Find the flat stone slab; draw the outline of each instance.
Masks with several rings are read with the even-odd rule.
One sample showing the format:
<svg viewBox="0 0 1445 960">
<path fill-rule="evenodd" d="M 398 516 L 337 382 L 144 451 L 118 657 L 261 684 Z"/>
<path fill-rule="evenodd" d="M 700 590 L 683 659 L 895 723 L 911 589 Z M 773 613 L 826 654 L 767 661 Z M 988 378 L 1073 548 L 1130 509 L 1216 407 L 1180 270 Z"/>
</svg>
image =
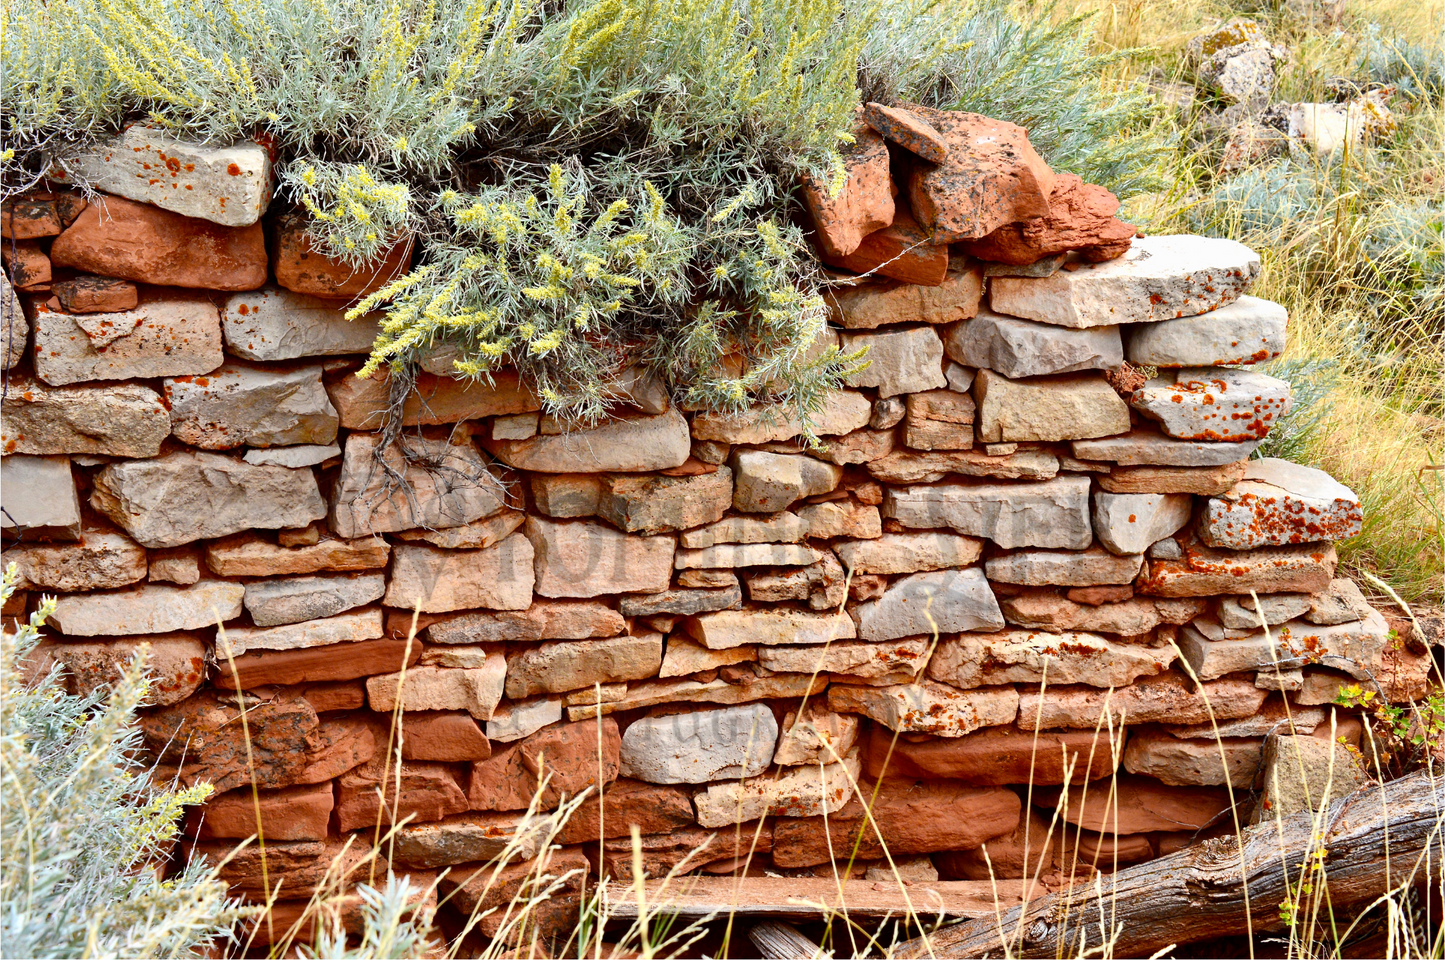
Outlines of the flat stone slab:
<svg viewBox="0 0 1445 960">
<path fill-rule="evenodd" d="M 1086 329 L 1073 329 L 1002 315 L 981 307 L 977 316 L 950 327 L 945 338 L 945 350 L 949 358 L 966 367 L 991 369 L 1002 376 L 1015 379 L 1096 369 L 1107 370 L 1119 367 L 1124 358 L 1119 328 L 1113 325 Z"/>
<path fill-rule="evenodd" d="M 524 440 L 484 440 L 483 444 L 489 452 L 503 462 L 518 469 L 545 473 L 644 472 L 668 469 L 679 466 L 687 460 L 691 447 L 688 422 L 677 410 L 671 409 L 662 415 L 609 422 L 595 428 L 552 435 L 541 435 Z"/>
<path fill-rule="evenodd" d="M 972 386 L 977 405 L 976 432 L 978 440 L 986 443 L 1070 440 L 1109 436 L 1127 432 L 1130 427 L 1128 406 L 1100 373 L 1069 374 L 1026 380 L 1012 380 L 986 369 L 980 369 Z"/>
<path fill-rule="evenodd" d="M 874 479 L 887 483 L 931 483 L 951 475 L 1007 479 L 1048 480 L 1060 473 L 1060 459 L 1046 449 L 1020 449 L 1012 453 L 990 455 L 984 450 L 929 452 L 900 451 L 868 463 L 865 467 Z"/>
<path fill-rule="evenodd" d="M 386 591 L 386 578 L 381 573 L 334 576 L 320 576 L 254 581 L 245 585 L 245 606 L 256 627 L 269 627 L 330 617 L 380 599 Z"/>
<path fill-rule="evenodd" d="M 974 316 L 979 309 L 984 290 L 983 276 L 977 266 L 969 263 L 966 258 L 954 258 L 942 284 L 935 286 L 877 281 L 832 289 L 825 294 L 831 322 L 845 329 L 872 329 L 902 323 L 944 324 Z"/>
<path fill-rule="evenodd" d="M 853 639 L 858 635 L 853 619 L 843 613 L 817 613 L 780 607 L 755 609 L 727 610 L 704 614 L 688 622 L 686 629 L 696 639 L 711 650 L 748 645 L 793 644 L 821 644 L 843 639 Z"/>
<path fill-rule="evenodd" d="M 1276 458 L 1264 458 L 1247 462 L 1243 479 L 1227 492 L 1206 502 L 1198 526 L 1200 538 L 1210 546 L 1231 549 L 1252 549 L 1263 546 L 1342 540 L 1360 533 L 1363 523 L 1362 507 L 1356 494 L 1323 471 Z"/>
<path fill-rule="evenodd" d="M 193 586 L 182 588 L 170 586 L 144 585 L 113 592 L 70 595 L 58 598 L 54 613 L 48 622 L 63 634 L 70 636 L 123 636 L 166 633 L 210 627 L 240 616 L 244 585 L 220 581 L 204 581 Z"/>
<path fill-rule="evenodd" d="M 225 639 L 217 638 L 217 652 L 224 660 L 226 644 L 229 644 L 231 655 L 238 656 L 257 650 L 289 650 L 325 646 L 333 644 L 378 639 L 384 635 L 383 613 L 380 607 L 340 614 L 336 616 L 273 627 L 230 627 L 225 632 Z"/>
<path fill-rule="evenodd" d="M 740 511 L 754 513 L 772 513 L 784 510 L 801 498 L 829 492 L 842 480 L 843 467 L 801 455 L 777 454 L 756 450 L 741 450 L 734 453 L 731 462 L 734 475 L 733 506 Z"/>
<path fill-rule="evenodd" d="M 403 711 L 464 710 L 477 720 L 490 721 L 502 698 L 506 666 L 505 657 L 498 651 L 488 656 L 483 667 L 457 668 L 433 666 L 414 666 L 404 672 L 369 677 L 366 681 L 368 705 L 373 711 L 388 713 L 396 709 L 399 692 Z"/>
<path fill-rule="evenodd" d="M 733 502 L 732 470 L 726 466 L 719 466 L 711 473 L 682 477 L 658 476 L 607 476 L 600 482 L 597 514 L 627 532 L 649 534 L 676 531 L 711 523 L 720 519 Z"/>
<path fill-rule="evenodd" d="M 1092 518 L 1096 538 L 1110 552 L 1121 555 L 1142 554 L 1154 543 L 1175 533 L 1190 521 L 1194 500 L 1189 494 L 1120 494 L 1098 491 L 1094 495 Z"/>
<path fill-rule="evenodd" d="M 341 446 L 334 442 L 329 444 L 306 444 L 280 447 L 247 449 L 242 458 L 246 463 L 265 466 L 281 466 L 293 469 L 298 469 L 324 463 L 329 460 L 341 458 L 342 452 Z"/>
<path fill-rule="evenodd" d="M 833 545 L 839 561 L 855 574 L 875 574 L 884 575 L 912 573 L 968 566 L 978 560 L 982 551 L 982 542 L 978 539 L 937 532 L 890 533 L 871 539 L 844 541 Z"/>
<path fill-rule="evenodd" d="M 822 555 L 814 548 L 800 544 L 751 543 L 747 544 L 721 544 L 695 550 L 678 550 L 674 562 L 675 569 L 726 569 L 757 566 L 805 566 L 817 562 Z"/>
<path fill-rule="evenodd" d="M 444 550 L 420 543 L 402 543 L 394 546 L 391 576 L 383 599 L 384 605 L 412 610 L 420 603 L 420 611 L 430 613 L 479 608 L 499 610 L 524 610 L 532 604 L 534 581 L 534 551 L 530 541 L 519 532 L 489 548 L 474 551 Z"/>
<path fill-rule="evenodd" d="M 381 568 L 387 565 L 391 550 L 390 545 L 380 538 L 365 537 L 352 540 L 325 540 L 308 546 L 284 547 L 268 541 L 256 534 L 248 532 L 206 545 L 206 566 L 218 576 L 277 576 L 314 573 L 320 571 L 351 571 Z"/>
<path fill-rule="evenodd" d="M 698 549 L 721 544 L 796 543 L 809 534 L 809 523 L 798 514 L 784 511 L 768 516 L 729 516 L 695 530 L 684 531 L 680 536 L 680 546 L 689 549 Z"/>
<path fill-rule="evenodd" d="M 1187 597 L 1229 595 L 1252 590 L 1258 593 L 1321 593 L 1329 587 L 1337 564 L 1337 555 L 1332 543 L 1314 543 L 1300 545 L 1268 547 L 1250 551 L 1232 551 L 1191 544 L 1179 560 L 1148 560 L 1145 573 L 1136 583 L 1136 593 L 1162 597 Z"/>
<path fill-rule="evenodd" d="M 207 374 L 221 366 L 223 359 L 217 307 L 205 300 L 167 299 L 147 295 L 135 309 L 119 313 L 65 314 L 41 306 L 34 313 L 35 370 L 39 379 L 56 386 L 95 380 L 119 380 Z"/>
<path fill-rule="evenodd" d="M 162 130 L 137 122 L 114 136 L 101 141 L 51 168 L 47 176 L 59 183 L 81 182 L 90 188 L 228 226 L 245 226 L 256 222 L 266 210 L 271 197 L 272 171 L 268 149 L 254 142 L 242 142 L 229 146 L 212 146 L 175 139 Z"/>
<path fill-rule="evenodd" d="M 648 679 L 657 675 L 663 657 L 663 636 L 655 632 L 643 632 L 638 635 L 589 640 L 548 643 L 522 651 L 509 658 L 505 693 L 509 699 L 518 700 L 540 694 L 561 693 L 587 688 L 593 684 Z"/>
<path fill-rule="evenodd" d="M 1089 586 L 1131 583 L 1139 573 L 1143 562 L 1142 554 L 1118 555 L 1096 546 L 1081 551 L 1025 550 L 992 557 L 985 563 L 988 579 L 997 582 L 1036 586 Z"/>
<path fill-rule="evenodd" d="M 761 405 L 736 416 L 713 413 L 698 413 L 691 420 L 692 439 L 735 444 L 758 444 L 790 440 L 803 434 L 803 418 L 793 409 L 784 405 Z M 850 433 L 867 426 L 871 415 L 871 400 L 859 391 L 836 390 L 827 393 L 822 401 L 820 410 L 809 418 L 812 431 L 819 436 L 832 436 Z"/>
<path fill-rule="evenodd" d="M 15 453 L 32 455 L 85 454 L 140 458 L 156 457 L 170 429 L 170 419 L 160 395 L 143 384 L 130 383 L 83 386 L 51 387 L 34 378 L 17 376 L 11 379 L 0 412 L 0 448 L 7 456 Z"/>
<path fill-rule="evenodd" d="M 882 398 L 945 387 L 948 382 L 942 371 L 943 344 L 933 327 L 913 327 L 866 333 L 847 334 L 843 337 L 842 348 L 846 353 L 867 347 L 867 367 L 845 380 L 850 387 L 875 387 Z"/>
<path fill-rule="evenodd" d="M 582 521 L 560 523 L 528 516 L 523 527 L 535 550 L 536 592 L 541 596 L 582 598 L 623 593 L 658 594 L 669 588 L 674 563 L 675 541 L 671 536 L 644 537 L 622 533 L 604 524 Z"/>
<path fill-rule="evenodd" d="M 1254 716 L 1269 693 L 1255 687 L 1253 679 L 1226 678 L 1204 683 L 1197 687 L 1180 671 L 1168 671 L 1156 676 L 1140 678 L 1130 686 L 1108 690 L 1085 685 L 1053 685 L 1043 691 L 1025 690 L 1020 696 L 1017 726 L 1026 732 L 1036 729 L 1118 729 L 1121 724 L 1167 723 L 1194 724 L 1225 721 Z"/>
<path fill-rule="evenodd" d="M 164 388 L 170 411 L 172 433 L 182 441 L 202 449 L 221 450 L 240 446 L 265 447 L 299 444 L 330 445 L 336 438 L 338 419 L 322 382 L 322 369 L 320 365 L 291 368 L 263 368 L 232 361 L 202 377 L 178 377 L 165 379 Z"/>
<path fill-rule="evenodd" d="M 218 454 L 177 451 L 158 458 L 111 463 L 95 475 L 90 506 L 117 523 L 142 545 L 151 549 L 178 546 L 198 540 L 220 537 L 246 530 L 302 528 L 326 515 L 325 505 L 312 471 L 253 465 Z"/>
<path fill-rule="evenodd" d="M 1331 668 L 1344 670 L 1362 680 L 1377 671 L 1380 657 L 1389 636 L 1389 625 L 1378 611 L 1371 610 L 1371 615 L 1360 621 L 1330 626 L 1315 625 L 1303 620 L 1289 621 L 1269 631 L 1257 631 L 1242 637 L 1226 636 L 1198 620 L 1181 628 L 1178 642 L 1184 658 L 1202 680 L 1212 680 L 1234 672 L 1273 671 L 1278 664 L 1284 670 L 1318 662 Z"/>
<path fill-rule="evenodd" d="M 930 638 L 914 638 L 886 642 L 864 641 L 838 641 L 822 646 L 764 646 L 757 649 L 756 658 L 761 665 L 769 670 L 782 673 L 817 674 L 835 679 L 852 677 L 862 680 L 887 683 L 913 682 L 927 664 Z"/>
<path fill-rule="evenodd" d="M 3 499 L 4 512 L 0 514 L 0 528 L 6 535 L 31 539 L 74 541 L 80 539 L 82 528 L 79 498 L 69 458 L 57 456 L 43 457 L 12 455 L 0 458 L 0 495 Z"/>
<path fill-rule="evenodd" d="M 376 314 L 353 321 L 346 319 L 347 306 L 336 301 L 320 299 L 273 286 L 235 294 L 225 301 L 220 315 L 227 353 L 240 358 L 259 361 L 274 361 L 310 357 L 369 353 L 378 333 Z"/>
<path fill-rule="evenodd" d="M 828 708 L 835 712 L 861 714 L 899 733 L 925 733 L 940 737 L 960 737 L 979 729 L 1013 723 L 1019 712 L 1020 699 L 1018 691 L 1010 686 L 965 691 L 927 680 L 916 683 L 876 687 L 833 683 L 828 690 Z"/>
<path fill-rule="evenodd" d="M 852 799 L 860 764 L 855 752 L 840 762 L 816 764 L 749 779 L 731 779 L 711 784 L 694 796 L 698 823 L 705 828 L 716 829 L 759 819 L 765 816 L 818 817 L 838 812 Z"/>
<path fill-rule="evenodd" d="M 1093 540 L 1089 511 L 1090 479 L 1086 476 L 1061 476 L 1039 483 L 991 484 L 945 484 L 887 489 L 881 512 L 909 528 L 949 528 L 963 535 L 986 538 L 1007 549 L 1029 547 L 1085 549 Z"/>
<path fill-rule="evenodd" d="M 1177 367 L 1245 365 L 1264 362 L 1278 357 L 1285 349 L 1288 314 L 1284 307 L 1270 301 L 1246 295 L 1211 312 L 1155 323 L 1134 325 L 1127 328 L 1126 358 L 1133 364 L 1160 367 Z"/>
<path fill-rule="evenodd" d="M 995 277 L 990 280 L 990 305 L 995 312 L 1070 327 L 1080 328 L 1165 320 L 1205 313 L 1231 303 L 1246 291 L 1261 269 L 1258 255 L 1236 241 L 1188 235 L 1168 235 L 1136 238 L 1125 256 L 1100 263 L 1080 263 L 1072 269 L 1063 269 L 1045 278 Z"/>
<path fill-rule="evenodd" d="M 1121 466 L 1152 465 L 1186 467 L 1206 467 L 1221 466 L 1246 460 L 1260 443 L 1259 437 L 1236 442 L 1220 443 L 1176 439 L 1147 428 L 1137 427 L 1122 436 L 1075 440 L 1071 445 L 1074 457 L 1088 461 L 1111 461 Z"/>
<path fill-rule="evenodd" d="M 913 636 L 951 633 L 963 631 L 994 631 L 1005 627 L 1004 617 L 982 571 L 976 568 L 912 574 L 893 583 L 878 600 L 860 604 L 856 611 L 860 639 L 878 641 Z"/>
<path fill-rule="evenodd" d="M 1266 625 L 1275 626 L 1304 615 L 1312 609 L 1314 599 L 1307 594 L 1275 594 L 1258 596 L 1258 606 L 1254 598 L 1249 596 L 1223 597 L 1216 602 L 1216 615 L 1223 626 L 1231 629 L 1252 631 L 1260 628 L 1262 614 Z"/>
<path fill-rule="evenodd" d="M 17 590 L 44 589 L 67 592 L 88 591 L 121 587 L 145 579 L 147 574 L 147 552 L 124 534 L 101 528 L 86 528 L 78 542 L 47 543 L 23 541 L 10 545 L 0 557 L 0 570 L 16 563 L 20 580 L 16 584 Z"/>
<path fill-rule="evenodd" d="M 643 718 L 630 725 L 622 736 L 620 775 L 652 783 L 700 783 L 758 775 L 767 768 L 775 750 L 778 737 L 777 722 L 770 709 L 759 703 Z"/>
<path fill-rule="evenodd" d="M 719 588 L 673 589 L 654 594 L 620 598 L 619 607 L 623 616 L 653 616 L 658 615 L 693 616 L 702 613 L 741 607 L 742 595 L 740 586 L 735 583 L 730 586 Z"/>
<path fill-rule="evenodd" d="M 378 456 L 381 434 L 351 433 L 346 440 L 340 473 L 332 490 L 329 512 L 332 531 L 346 538 L 425 527 L 436 529 L 459 527 L 500 512 L 504 506 L 504 487 L 490 472 L 486 461 L 468 439 L 454 444 L 442 439 L 406 437 L 405 449 L 394 443 Z M 401 477 L 405 484 L 396 482 L 384 465 Z"/>
<path fill-rule="evenodd" d="M 1291 391 L 1287 382 L 1252 371 L 1217 367 L 1213 368 L 1181 368 L 1172 379 L 1163 378 L 1152 380 L 1133 394 L 1131 405 L 1142 414 L 1157 421 L 1165 434 L 1178 439 L 1225 443 L 1262 439 L 1291 408 Z"/>
<path fill-rule="evenodd" d="M 1157 675 L 1170 667 L 1177 655 L 1171 646 L 1149 647 L 1126 643 L 1116 643 L 1101 634 L 1078 632 L 1052 633 L 1013 629 L 985 635 L 967 633 L 941 641 L 928 666 L 928 677 L 961 689 L 1011 683 L 1084 684 L 1097 687 L 1126 687 L 1140 677 Z"/>
</svg>

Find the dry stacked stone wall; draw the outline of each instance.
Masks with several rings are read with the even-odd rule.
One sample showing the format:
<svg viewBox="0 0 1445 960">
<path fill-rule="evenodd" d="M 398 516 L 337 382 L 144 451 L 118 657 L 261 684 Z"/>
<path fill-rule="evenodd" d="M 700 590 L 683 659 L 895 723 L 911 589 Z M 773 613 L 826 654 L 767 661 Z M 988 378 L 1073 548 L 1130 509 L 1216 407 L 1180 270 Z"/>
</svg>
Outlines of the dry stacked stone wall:
<svg viewBox="0 0 1445 960">
<path fill-rule="evenodd" d="M 442 888 L 464 910 L 512 889 L 477 871 L 510 837 L 539 854 L 522 814 L 540 788 L 544 811 L 590 787 L 595 794 L 559 835 L 554 868 L 630 875 L 630 828 L 641 829 L 645 870 L 658 877 L 686 859 L 708 872 L 811 874 L 857 851 L 859 872 L 884 854 L 862 800 L 892 854 L 926 877 L 985 879 L 1036 870 L 1050 877 L 1157 857 L 1271 810 L 1261 766 L 1281 735 L 1359 743 L 1360 721 L 1330 707 L 1342 683 L 1366 681 L 1396 701 L 1420 694 L 1429 657 L 1403 643 L 1337 569 L 1333 541 L 1360 531 L 1358 498 L 1319 470 L 1250 454 L 1290 407 L 1290 385 L 1251 368 L 1285 348 L 1285 310 L 1248 294 L 1260 258 L 1232 240 L 1136 235 L 1107 190 L 1049 170 L 1018 127 L 979 116 L 868 106 L 841 193 L 805 184 L 820 257 L 836 269 L 825 342 L 868 349 L 871 362 L 813 416 L 822 446 L 809 446 L 793 413 L 761 409 L 737 419 L 679 409 L 656 384 L 639 377 L 616 421 L 566 433 L 512 374 L 485 385 L 454 378 L 444 349 L 425 358 L 413 391 L 391 412 L 387 377 L 356 378 L 375 324 L 344 319 L 346 305 L 406 267 L 417 253 L 403 241 L 373 271 L 349 271 L 309 246 L 301 219 L 270 209 L 271 161 L 258 145 L 206 148 L 135 127 L 68 169 L 103 192 L 89 202 L 58 178 L 5 208 L 4 556 L 23 576 L 7 618 L 58 597 L 38 661 L 64 663 L 77 690 L 101 686 L 145 643 L 156 680 L 141 728 L 163 776 L 215 784 L 215 797 L 189 820 L 182 853 L 219 858 L 257 829 L 250 786 L 259 787 L 270 883 L 303 900 L 349 838 L 356 859 L 394 813 L 412 818 L 386 852 L 414 875 L 453 868 Z M 261 864 L 253 845 L 223 869 L 239 894 L 262 896 Z M 1045 826 L 1062 799 L 1067 833 Z"/>
</svg>

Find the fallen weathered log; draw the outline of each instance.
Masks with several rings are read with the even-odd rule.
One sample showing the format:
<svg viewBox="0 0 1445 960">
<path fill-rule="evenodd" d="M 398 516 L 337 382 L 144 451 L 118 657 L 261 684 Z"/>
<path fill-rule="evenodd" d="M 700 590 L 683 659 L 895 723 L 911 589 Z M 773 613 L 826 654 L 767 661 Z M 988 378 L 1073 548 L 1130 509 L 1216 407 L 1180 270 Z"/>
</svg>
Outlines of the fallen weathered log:
<svg viewBox="0 0 1445 960">
<path fill-rule="evenodd" d="M 813 960 L 817 958 L 832 960 L 832 951 L 825 951 L 790 924 L 774 921 L 766 921 L 755 925 L 748 932 L 749 939 L 763 960 Z"/>
<path fill-rule="evenodd" d="M 1206 941 L 1250 929 L 1255 933 L 1283 928 L 1280 905 L 1297 897 L 1302 864 L 1321 848 L 1308 812 L 1247 828 L 1241 835 L 1208 840 L 1175 854 L 1099 877 L 1099 884 L 1062 891 L 1006 911 L 1001 918 L 976 918 L 900 944 L 892 956 L 952 958 L 1081 956 L 1113 937 L 1108 956 L 1146 956 L 1172 944 Z M 1320 819 L 1329 907 L 1335 909 L 1366 904 L 1392 889 L 1441 882 L 1442 854 L 1445 850 L 1445 782 L 1421 772 L 1335 800 Z M 1317 895 L 1320 876 L 1311 877 Z M 1006 952 L 1000 932 L 1010 943 Z"/>
</svg>

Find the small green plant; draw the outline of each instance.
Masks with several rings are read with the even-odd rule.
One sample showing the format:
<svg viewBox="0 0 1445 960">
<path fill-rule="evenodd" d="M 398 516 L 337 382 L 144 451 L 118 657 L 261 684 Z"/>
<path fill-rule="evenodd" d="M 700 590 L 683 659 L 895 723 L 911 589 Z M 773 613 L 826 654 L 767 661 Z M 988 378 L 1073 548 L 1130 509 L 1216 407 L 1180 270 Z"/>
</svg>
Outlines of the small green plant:
<svg viewBox="0 0 1445 960">
<path fill-rule="evenodd" d="M 200 863 L 189 864 L 171 879 L 160 879 L 186 807 L 204 801 L 211 791 L 209 783 L 174 792 L 152 784 L 149 772 L 136 763 L 141 738 L 131 723 L 149 691 L 142 652 L 123 669 L 109 688 L 84 697 L 66 693 L 58 667 L 44 667 L 37 651 L 39 632 L 55 603 L 48 598 L 27 622 L 0 637 L 0 834 L 5 838 L 0 859 L 0 953 L 11 957 L 202 956 L 226 938 L 229 925 L 245 912 L 226 899 L 226 887 Z M 5 573 L 0 596 L 8 600 L 14 592 L 16 569 L 12 563 Z"/>
</svg>

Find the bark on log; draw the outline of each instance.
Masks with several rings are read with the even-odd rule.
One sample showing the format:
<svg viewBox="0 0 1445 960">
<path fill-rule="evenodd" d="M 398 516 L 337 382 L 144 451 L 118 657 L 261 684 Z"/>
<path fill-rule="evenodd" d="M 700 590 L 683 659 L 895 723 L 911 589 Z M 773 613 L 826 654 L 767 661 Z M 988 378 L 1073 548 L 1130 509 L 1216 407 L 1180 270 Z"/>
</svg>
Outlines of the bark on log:
<svg viewBox="0 0 1445 960">
<path fill-rule="evenodd" d="M 1310 815 L 1302 812 L 1287 819 L 1246 828 L 1241 835 L 1209 840 L 1181 852 L 1099 877 L 1099 886 L 1063 891 L 1006 911 L 1001 922 L 988 918 L 970 920 L 897 945 L 893 957 L 970 958 L 1005 955 L 1000 930 L 1010 939 L 1010 957 L 1082 956 L 1086 950 L 1097 949 L 1110 929 L 1117 938 L 1106 956 L 1147 956 L 1169 945 L 1211 940 L 1246 930 L 1245 876 L 1247 880 L 1250 928 L 1256 933 L 1283 928 L 1279 910 L 1300 878 L 1300 864 L 1319 849 Z M 1394 888 L 1439 883 L 1445 843 L 1445 782 L 1421 772 L 1335 800 L 1321 817 L 1329 906 L 1334 909 L 1367 903 Z"/>
<path fill-rule="evenodd" d="M 832 954 L 825 951 L 790 924 L 774 921 L 767 921 L 753 926 L 748 933 L 749 939 L 758 951 L 758 956 L 767 960 L 831 960 Z"/>
</svg>

